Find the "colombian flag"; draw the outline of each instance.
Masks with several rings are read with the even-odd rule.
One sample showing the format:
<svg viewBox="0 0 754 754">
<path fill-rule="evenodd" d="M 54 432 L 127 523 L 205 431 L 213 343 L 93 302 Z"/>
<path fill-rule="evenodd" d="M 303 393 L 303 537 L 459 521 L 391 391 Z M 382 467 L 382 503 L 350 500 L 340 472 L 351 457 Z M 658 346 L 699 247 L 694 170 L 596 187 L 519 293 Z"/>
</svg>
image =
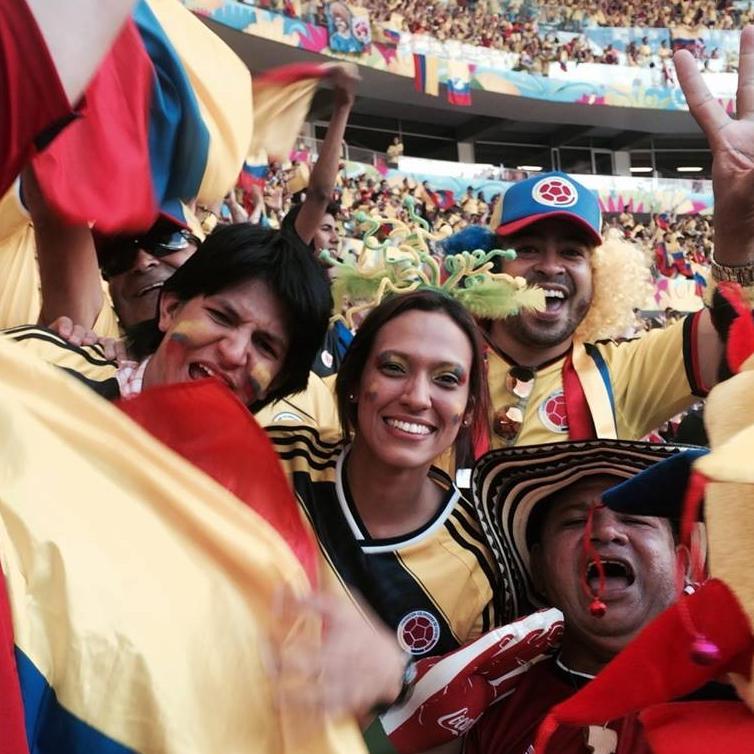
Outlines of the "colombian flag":
<svg viewBox="0 0 754 754">
<path fill-rule="evenodd" d="M 155 221 L 159 206 L 170 200 L 198 198 L 208 204 L 218 199 L 232 186 L 245 155 L 252 126 L 250 75 L 245 65 L 224 43 L 176 0 L 141 0 L 88 87 L 79 109 L 80 116 L 66 128 L 31 162 L 48 202 L 72 224 L 94 220 L 102 232 L 145 230 Z"/>
<path fill-rule="evenodd" d="M 438 62 L 437 57 L 413 53 L 414 67 L 414 83 L 416 91 L 434 96 L 438 96 L 439 92 L 439 85 Z"/>
<path fill-rule="evenodd" d="M 262 77 L 252 93 L 252 78 L 246 66 L 223 41 L 177 0 L 140 0 L 90 84 L 73 120 L 31 162 L 47 201 L 64 218 L 79 225 L 93 220 L 102 233 L 143 231 L 152 225 L 160 207 L 194 199 L 209 205 L 223 198 L 235 183 L 247 155 L 264 147 L 273 156 L 286 144 L 289 150 L 305 117 L 318 80 L 327 72 L 327 66 L 294 67 L 294 73 Z"/>
<path fill-rule="evenodd" d="M 400 43 L 401 36 L 400 31 L 388 28 L 383 27 L 382 32 L 386 43 L 397 45 Z"/>
<path fill-rule="evenodd" d="M 299 596 L 311 590 L 315 553 L 268 441 L 240 403 L 219 385 L 201 382 L 162 388 L 127 402 L 125 411 L 150 429 L 146 431 L 123 411 L 97 397 L 71 377 L 43 363 L 30 360 L 20 344 L 0 341 L 0 416 L 3 463 L 0 472 L 0 557 L 6 601 L 0 588 L 0 700 L 3 753 L 80 754 L 259 752 L 263 754 L 312 754 L 364 752 L 356 725 L 276 706 L 269 666 L 291 646 L 304 642 L 316 653 L 321 629 L 310 616 L 282 618 L 272 609 L 282 590 Z"/>
</svg>

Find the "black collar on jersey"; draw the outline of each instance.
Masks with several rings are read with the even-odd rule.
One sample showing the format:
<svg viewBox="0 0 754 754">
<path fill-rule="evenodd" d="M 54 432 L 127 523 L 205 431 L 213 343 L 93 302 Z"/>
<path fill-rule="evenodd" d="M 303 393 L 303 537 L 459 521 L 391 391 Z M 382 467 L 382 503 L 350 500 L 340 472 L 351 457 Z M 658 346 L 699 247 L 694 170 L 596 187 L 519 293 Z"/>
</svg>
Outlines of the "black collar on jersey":
<svg viewBox="0 0 754 754">
<path fill-rule="evenodd" d="M 436 467 L 430 467 L 429 475 L 435 483 L 448 491 L 434 516 L 425 524 L 417 529 L 397 537 L 376 539 L 371 537 L 358 512 L 358 508 L 351 494 L 347 479 L 346 466 L 351 446 L 347 446 L 339 456 L 336 468 L 336 492 L 344 516 L 355 538 L 365 553 L 389 552 L 422 540 L 443 525 L 455 506 L 461 494 L 448 475 Z"/>
<path fill-rule="evenodd" d="M 530 365 L 523 365 L 519 363 L 502 349 L 494 343 L 488 330 L 482 329 L 482 333 L 486 343 L 495 353 L 507 363 L 515 367 L 523 367 L 531 370 L 535 373 L 557 362 L 565 357 L 572 350 L 572 342 L 567 346 L 564 351 L 554 357 L 534 366 Z"/>
</svg>

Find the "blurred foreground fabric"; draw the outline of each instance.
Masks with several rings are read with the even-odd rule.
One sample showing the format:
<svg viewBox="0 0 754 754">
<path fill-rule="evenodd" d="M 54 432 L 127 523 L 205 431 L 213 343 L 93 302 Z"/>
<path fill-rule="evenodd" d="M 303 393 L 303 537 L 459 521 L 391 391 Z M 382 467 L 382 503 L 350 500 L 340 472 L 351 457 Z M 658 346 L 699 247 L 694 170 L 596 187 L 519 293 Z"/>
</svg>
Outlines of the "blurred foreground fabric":
<svg viewBox="0 0 754 754">
<path fill-rule="evenodd" d="M 12 630 L 28 751 L 80 753 L 153 752 L 205 753 L 247 751 L 286 754 L 364 751 L 357 726 L 276 706 L 270 674 L 276 658 L 294 643 L 305 642 L 316 652 L 320 627 L 304 617 L 281 620 L 275 609 L 283 589 L 300 596 L 312 588 L 305 564 L 310 544 L 301 540 L 295 518 L 280 518 L 274 508 L 291 504 L 290 493 L 274 485 L 268 499 L 263 480 L 254 479 L 254 458 L 244 457 L 246 472 L 237 470 L 238 458 L 231 453 L 226 463 L 211 459 L 207 471 L 245 496 L 245 502 L 142 429 L 116 407 L 103 401 L 65 374 L 30 358 L 16 345 L 0 339 L 0 559 L 9 601 L 0 624 Z M 212 459 L 214 425 L 201 420 L 214 405 L 231 435 L 250 419 L 217 384 L 204 383 L 178 388 L 178 397 L 163 401 L 167 416 L 153 400 L 150 421 L 162 425 L 173 415 L 190 432 L 192 421 L 181 413 L 181 406 L 203 404 L 193 419 L 192 451 Z M 18 709 L 11 653 L 0 652 L 0 720 L 9 732 Z M 271 451 L 266 440 L 255 447 L 263 468 Z"/>
</svg>

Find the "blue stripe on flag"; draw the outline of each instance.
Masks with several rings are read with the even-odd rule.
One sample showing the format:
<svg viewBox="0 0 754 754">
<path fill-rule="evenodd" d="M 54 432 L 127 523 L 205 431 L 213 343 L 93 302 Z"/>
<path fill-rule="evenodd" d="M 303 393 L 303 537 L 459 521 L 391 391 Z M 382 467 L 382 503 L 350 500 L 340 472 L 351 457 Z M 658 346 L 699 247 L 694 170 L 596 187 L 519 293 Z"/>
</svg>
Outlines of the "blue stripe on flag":
<svg viewBox="0 0 754 754">
<path fill-rule="evenodd" d="M 30 754 L 123 754 L 135 754 L 135 751 L 115 741 L 78 718 L 62 707 L 49 683 L 24 652 L 17 648 L 15 654 L 25 714 L 25 723 Z M 97 700 L 103 707 L 107 707 L 107 700 Z"/>
<path fill-rule="evenodd" d="M 255 178 L 262 179 L 266 178 L 269 172 L 269 167 L 267 164 L 261 165 L 253 165 L 247 162 L 243 165 L 243 171 Z"/>
<path fill-rule="evenodd" d="M 158 204 L 162 204 L 165 199 L 192 199 L 197 195 L 206 169 L 209 150 L 209 133 L 203 120 L 194 90 L 175 49 L 152 11 L 144 0 L 140 0 L 132 15 L 155 69 L 156 76 L 149 116 L 149 148 L 153 185 Z"/>
</svg>

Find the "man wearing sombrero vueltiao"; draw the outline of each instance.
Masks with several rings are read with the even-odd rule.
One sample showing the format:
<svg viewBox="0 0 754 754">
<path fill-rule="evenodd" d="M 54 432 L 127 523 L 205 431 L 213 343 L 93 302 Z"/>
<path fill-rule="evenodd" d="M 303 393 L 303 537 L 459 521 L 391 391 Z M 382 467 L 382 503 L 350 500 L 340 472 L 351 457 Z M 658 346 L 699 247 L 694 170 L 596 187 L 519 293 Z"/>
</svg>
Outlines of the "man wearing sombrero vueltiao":
<svg viewBox="0 0 754 754">
<path fill-rule="evenodd" d="M 561 649 L 523 675 L 513 694 L 490 709 L 468 736 L 464 750 L 468 754 L 491 752 L 525 754 L 534 741 L 538 726 L 550 708 L 586 684 L 646 626 L 678 598 L 678 559 L 686 556 L 678 545 L 675 526 L 666 518 L 619 514 L 603 504 L 606 499 L 633 495 L 645 485 L 663 488 L 669 500 L 682 500 L 691 463 L 706 451 L 683 449 L 640 442 L 598 440 L 576 444 L 566 443 L 527 449 L 510 449 L 489 453 L 475 473 L 475 484 L 488 527 L 497 546 L 506 589 L 517 603 L 517 611 L 529 612 L 532 606 L 557 606 L 565 616 Z M 637 715 L 583 727 L 560 729 L 551 749 L 562 754 L 643 754 L 649 751 Z"/>
<path fill-rule="evenodd" d="M 678 596 L 677 561 L 686 554 L 677 544 L 676 528 L 666 518 L 618 514 L 601 504 L 608 499 L 612 505 L 648 485 L 661 491 L 669 506 L 680 506 L 692 462 L 706 451 L 635 441 L 597 440 L 495 450 L 485 455 L 475 469 L 472 484 L 480 517 L 502 575 L 500 586 L 512 614 L 525 615 L 539 608 L 548 608 L 491 633 L 445 657 L 428 670 L 419 663 L 419 679 L 409 703 L 384 715 L 381 722 L 394 747 L 402 754 L 424 751 L 432 746 L 453 741 L 467 754 L 530 754 L 537 730 L 550 708 L 577 692 Z M 635 715 L 592 726 L 559 729 L 551 749 L 562 754 L 649 754 L 642 728 Z"/>
</svg>

